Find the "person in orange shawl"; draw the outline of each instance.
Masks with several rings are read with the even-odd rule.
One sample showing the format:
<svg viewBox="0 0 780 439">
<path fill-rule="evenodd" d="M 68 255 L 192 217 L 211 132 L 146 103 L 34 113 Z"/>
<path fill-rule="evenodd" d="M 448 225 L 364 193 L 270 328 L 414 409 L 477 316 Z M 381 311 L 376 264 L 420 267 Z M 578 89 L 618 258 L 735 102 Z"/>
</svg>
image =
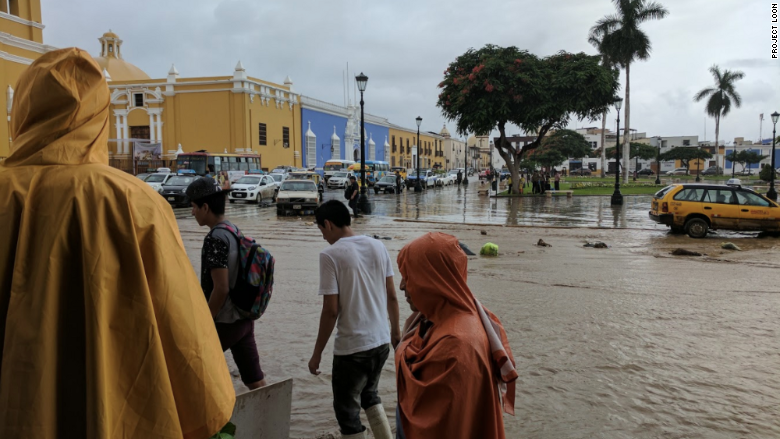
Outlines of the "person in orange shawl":
<svg viewBox="0 0 780 439">
<path fill-rule="evenodd" d="M 399 438 L 496 439 L 505 438 L 502 411 L 514 415 L 515 381 L 518 377 L 505 332 L 498 318 L 479 303 L 467 286 L 467 257 L 455 237 L 441 233 L 429 233 L 404 246 L 398 257 L 398 266 L 402 276 L 401 285 L 414 312 L 406 322 L 402 341 L 395 351 L 398 398 L 397 430 Z"/>
<path fill-rule="evenodd" d="M 171 207 L 160 196 L 138 178 L 108 166 L 109 89 L 98 65 L 85 51 L 73 48 L 45 53 L 22 74 L 16 87 L 10 125 L 13 138 L 10 155 L 0 166 L 0 226 L 4 230 L 0 245 L 0 438 L 208 438 L 228 422 L 236 399 L 231 379 L 197 276 L 185 252 Z"/>
</svg>

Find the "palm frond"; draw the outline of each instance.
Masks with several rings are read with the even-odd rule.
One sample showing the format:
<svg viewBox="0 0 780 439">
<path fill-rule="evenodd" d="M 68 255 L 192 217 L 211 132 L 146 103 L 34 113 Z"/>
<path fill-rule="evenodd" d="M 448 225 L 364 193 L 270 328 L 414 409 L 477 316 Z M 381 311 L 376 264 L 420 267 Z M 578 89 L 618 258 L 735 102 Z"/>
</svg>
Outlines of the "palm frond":
<svg viewBox="0 0 780 439">
<path fill-rule="evenodd" d="M 697 93 L 694 97 L 694 102 L 698 102 L 716 92 L 714 91 L 717 91 L 713 88 L 705 88 Z"/>
<path fill-rule="evenodd" d="M 637 11 L 636 18 L 636 22 L 639 23 L 650 20 L 658 19 L 662 19 L 666 17 L 670 12 L 659 3 L 655 2 L 650 2 L 645 4 L 644 3 L 644 7 Z"/>
<path fill-rule="evenodd" d="M 613 15 L 608 15 L 598 20 L 594 26 L 590 30 L 590 36 L 595 37 L 602 37 L 612 32 L 616 29 L 621 25 L 621 20 L 620 16 L 616 14 L 611 14 Z"/>
</svg>

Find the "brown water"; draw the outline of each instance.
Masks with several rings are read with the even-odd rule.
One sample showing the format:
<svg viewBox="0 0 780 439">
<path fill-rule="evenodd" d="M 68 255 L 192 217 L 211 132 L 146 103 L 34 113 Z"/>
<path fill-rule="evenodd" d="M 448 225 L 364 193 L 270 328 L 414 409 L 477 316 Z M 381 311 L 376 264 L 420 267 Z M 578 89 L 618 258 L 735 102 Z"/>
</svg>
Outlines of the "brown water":
<svg viewBox="0 0 780 439">
<path fill-rule="evenodd" d="M 585 203 L 574 219 L 531 219 L 537 224 L 600 226 L 635 227 L 624 229 L 509 227 L 513 221 L 522 224 L 534 216 L 496 205 L 494 213 L 480 213 L 478 203 L 490 206 L 491 201 L 475 197 L 475 206 L 466 206 L 468 222 L 494 222 L 493 226 L 433 224 L 376 217 L 358 221 L 355 231 L 394 238 L 385 242 L 394 260 L 403 244 L 429 230 L 441 230 L 455 235 L 475 250 L 489 240 L 501 246 L 499 258 L 470 258 L 469 285 L 480 300 L 504 321 L 520 374 L 515 416 L 505 416 L 506 437 L 571 438 L 699 438 L 780 437 L 780 319 L 780 240 L 725 234 L 746 251 L 730 252 L 719 249 L 723 236 L 698 240 L 672 235 L 639 218 L 647 214 L 640 197 L 638 206 L 598 212 L 599 200 Z M 256 331 L 262 365 L 271 381 L 294 377 L 292 437 L 305 438 L 339 431 L 333 415 L 330 381 L 331 344 L 324 354 L 320 377 L 309 374 L 307 366 L 316 337 L 321 301 L 317 293 L 319 251 L 328 246 L 310 219 L 276 219 L 275 210 L 233 204 L 227 213 L 242 229 L 272 251 L 277 260 L 274 295 L 267 314 L 257 322 Z M 454 220 L 456 189 L 447 187 L 437 195 L 429 195 L 423 211 L 413 194 L 402 195 L 404 216 L 436 221 Z M 207 229 L 197 227 L 184 208 L 175 210 L 192 263 L 198 268 L 200 246 Z M 379 390 L 389 417 L 394 424 L 395 386 L 393 363 L 387 361 Z M 701 258 L 673 258 L 668 251 L 679 246 L 708 254 Z M 582 248 L 584 241 L 606 241 L 611 249 Z M 400 205 L 399 197 L 375 198 L 380 206 Z M 540 238 L 553 245 L 546 249 L 533 245 Z M 401 300 L 402 320 L 410 313 L 407 305 Z M 244 391 L 236 378 L 237 391 Z"/>
</svg>

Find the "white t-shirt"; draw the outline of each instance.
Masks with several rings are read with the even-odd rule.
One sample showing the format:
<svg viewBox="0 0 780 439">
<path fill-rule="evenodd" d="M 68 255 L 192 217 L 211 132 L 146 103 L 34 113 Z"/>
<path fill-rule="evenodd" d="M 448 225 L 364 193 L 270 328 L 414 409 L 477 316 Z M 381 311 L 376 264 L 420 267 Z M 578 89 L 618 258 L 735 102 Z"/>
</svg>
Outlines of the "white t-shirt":
<svg viewBox="0 0 780 439">
<path fill-rule="evenodd" d="M 390 335 L 388 319 L 386 278 L 394 275 L 391 261 L 385 246 L 378 240 L 365 236 L 343 237 L 320 253 L 320 280 L 319 295 L 339 294 L 339 314 L 337 322 L 337 331 L 334 344 L 334 355 L 347 355 L 372 349 L 390 343 Z"/>
</svg>

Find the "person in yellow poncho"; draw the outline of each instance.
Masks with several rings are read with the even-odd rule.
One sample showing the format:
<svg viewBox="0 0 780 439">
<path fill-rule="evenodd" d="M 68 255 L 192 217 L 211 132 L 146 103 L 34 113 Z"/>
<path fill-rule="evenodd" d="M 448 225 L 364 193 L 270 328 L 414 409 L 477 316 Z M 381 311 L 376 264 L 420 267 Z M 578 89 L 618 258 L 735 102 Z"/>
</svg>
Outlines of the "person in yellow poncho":
<svg viewBox="0 0 780 439">
<path fill-rule="evenodd" d="M 208 438 L 228 422 L 236 399 L 231 379 L 199 282 L 185 252 L 171 207 L 156 193 L 138 178 L 107 166 L 110 92 L 98 64 L 84 51 L 73 48 L 49 52 L 38 59 L 22 74 L 16 87 L 11 118 L 12 152 L 0 167 L 0 292 L 0 438 Z"/>
</svg>

